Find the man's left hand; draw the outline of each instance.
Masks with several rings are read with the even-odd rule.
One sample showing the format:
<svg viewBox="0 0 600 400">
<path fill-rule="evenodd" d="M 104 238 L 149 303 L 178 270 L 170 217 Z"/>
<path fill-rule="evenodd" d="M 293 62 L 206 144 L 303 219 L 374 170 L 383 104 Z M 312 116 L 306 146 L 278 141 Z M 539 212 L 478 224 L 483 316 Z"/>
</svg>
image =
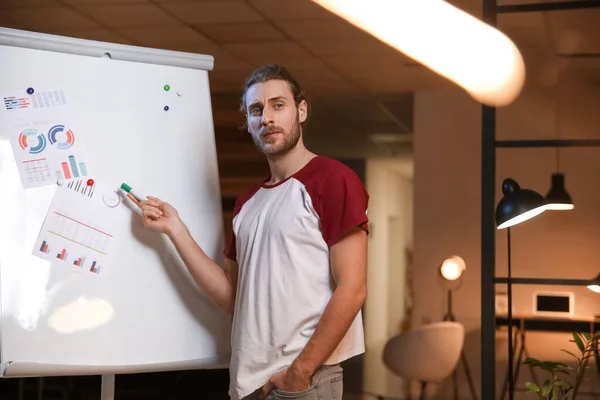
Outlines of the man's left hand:
<svg viewBox="0 0 600 400">
<path fill-rule="evenodd" d="M 261 399 L 265 399 L 272 390 L 276 388 L 283 391 L 290 392 L 295 392 L 304 390 L 310 387 L 310 376 L 306 376 L 292 369 L 288 368 L 275 373 L 270 379 L 261 389 Z"/>
</svg>

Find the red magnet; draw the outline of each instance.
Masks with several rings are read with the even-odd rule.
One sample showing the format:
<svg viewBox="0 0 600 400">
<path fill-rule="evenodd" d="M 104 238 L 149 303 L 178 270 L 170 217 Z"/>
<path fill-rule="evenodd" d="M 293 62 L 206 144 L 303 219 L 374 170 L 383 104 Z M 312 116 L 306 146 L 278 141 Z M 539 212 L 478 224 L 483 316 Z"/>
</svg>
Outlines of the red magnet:
<svg viewBox="0 0 600 400">
<path fill-rule="evenodd" d="M 88 186 L 92 186 L 94 185 L 94 181 L 92 179 L 88 179 L 87 184 Z"/>
</svg>

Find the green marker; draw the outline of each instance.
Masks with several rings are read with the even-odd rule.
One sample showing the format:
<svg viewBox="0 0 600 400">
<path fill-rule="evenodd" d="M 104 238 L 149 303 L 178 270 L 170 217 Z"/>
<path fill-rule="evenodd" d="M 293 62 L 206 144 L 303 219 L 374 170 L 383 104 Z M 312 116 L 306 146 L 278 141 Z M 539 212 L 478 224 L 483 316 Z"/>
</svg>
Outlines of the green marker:
<svg viewBox="0 0 600 400">
<path fill-rule="evenodd" d="M 125 183 L 122 183 L 121 187 L 119 188 L 121 189 L 127 193 L 129 193 L 136 197 L 139 201 L 146 200 L 147 198 L 147 196 L 145 196 L 136 191 L 133 190 L 133 188 Z"/>
</svg>

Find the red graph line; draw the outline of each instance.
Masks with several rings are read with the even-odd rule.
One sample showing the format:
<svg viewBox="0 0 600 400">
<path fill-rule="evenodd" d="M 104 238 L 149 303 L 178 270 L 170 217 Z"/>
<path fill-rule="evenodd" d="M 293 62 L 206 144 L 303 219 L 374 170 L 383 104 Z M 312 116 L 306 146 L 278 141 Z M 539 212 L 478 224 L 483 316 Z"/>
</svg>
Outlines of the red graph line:
<svg viewBox="0 0 600 400">
<path fill-rule="evenodd" d="M 108 236 L 110 237 L 114 237 L 113 236 L 105 232 L 99 230 L 81 222 L 62 214 L 57 212 L 54 213 L 56 214 L 70 220 L 82 225 L 86 227 L 91 229 Z"/>
<path fill-rule="evenodd" d="M 46 160 L 46 158 L 39 158 L 41 159 L 37 159 L 24 161 L 22 162 L 25 163 L 33 162 Z"/>
</svg>

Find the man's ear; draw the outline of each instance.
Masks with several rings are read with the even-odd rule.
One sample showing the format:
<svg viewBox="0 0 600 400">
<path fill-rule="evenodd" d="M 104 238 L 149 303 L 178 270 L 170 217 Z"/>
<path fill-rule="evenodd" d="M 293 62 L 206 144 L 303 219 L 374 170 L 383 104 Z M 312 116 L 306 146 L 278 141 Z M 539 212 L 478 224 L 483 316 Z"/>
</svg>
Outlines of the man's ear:
<svg viewBox="0 0 600 400">
<path fill-rule="evenodd" d="M 298 106 L 299 118 L 299 122 L 301 123 L 305 122 L 308 116 L 308 111 L 307 102 L 304 100 L 302 100 L 300 104 Z"/>
</svg>

